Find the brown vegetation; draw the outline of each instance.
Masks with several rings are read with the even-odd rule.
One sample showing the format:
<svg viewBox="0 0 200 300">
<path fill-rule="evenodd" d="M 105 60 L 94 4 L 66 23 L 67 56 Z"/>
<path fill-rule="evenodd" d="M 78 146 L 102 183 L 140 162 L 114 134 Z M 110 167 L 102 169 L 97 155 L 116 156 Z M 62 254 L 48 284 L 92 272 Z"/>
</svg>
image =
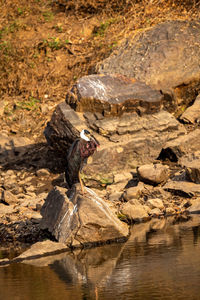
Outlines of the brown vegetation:
<svg viewBox="0 0 200 300">
<path fill-rule="evenodd" d="M 0 0 L 1 10 L 0 19 L 1 23 L 0 32 L 0 105 L 1 130 L 14 134 L 27 135 L 35 139 L 41 139 L 43 130 L 48 119 L 56 104 L 64 100 L 67 90 L 77 79 L 85 74 L 92 73 L 96 63 L 109 55 L 115 47 L 119 46 L 122 40 L 137 31 L 162 21 L 174 19 L 199 19 L 199 1 L 147 0 L 140 1 L 134 0 L 98 0 L 60 0 L 56 1 L 50 0 Z"/>
</svg>

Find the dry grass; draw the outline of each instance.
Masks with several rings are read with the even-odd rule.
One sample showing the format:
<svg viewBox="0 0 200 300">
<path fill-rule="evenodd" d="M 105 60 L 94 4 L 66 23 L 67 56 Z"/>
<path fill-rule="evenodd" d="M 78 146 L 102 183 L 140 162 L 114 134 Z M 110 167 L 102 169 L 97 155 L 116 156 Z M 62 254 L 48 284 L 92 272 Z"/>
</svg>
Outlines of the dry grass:
<svg viewBox="0 0 200 300">
<path fill-rule="evenodd" d="M 36 0 L 1 0 L 0 52 L 0 98 L 4 99 L 1 128 L 6 130 L 34 137 L 41 135 L 46 121 L 49 117 L 54 106 L 64 100 L 67 90 L 74 81 L 85 74 L 92 73 L 97 62 L 108 56 L 115 47 L 119 46 L 122 40 L 137 31 L 163 21 L 175 19 L 200 19 L 199 1 L 176 1 L 152 0 L 148 1 L 114 0 L 60 0 L 56 1 Z M 47 105 L 50 110 L 47 114 L 43 105 Z"/>
</svg>

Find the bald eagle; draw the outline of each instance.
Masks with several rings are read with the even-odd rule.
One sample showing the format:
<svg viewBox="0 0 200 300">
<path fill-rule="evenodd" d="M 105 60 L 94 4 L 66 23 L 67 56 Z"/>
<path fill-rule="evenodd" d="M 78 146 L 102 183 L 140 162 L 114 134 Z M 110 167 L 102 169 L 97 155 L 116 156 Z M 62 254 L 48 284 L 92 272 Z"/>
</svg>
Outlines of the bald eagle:
<svg viewBox="0 0 200 300">
<path fill-rule="evenodd" d="M 100 145 L 96 138 L 90 134 L 91 133 L 87 130 L 83 129 L 80 134 L 80 138 L 78 138 L 74 141 L 70 147 L 68 152 L 66 165 L 65 174 L 66 181 L 69 187 L 71 188 L 74 183 L 80 182 L 81 186 L 82 192 L 84 192 L 83 188 L 83 184 L 80 177 L 80 172 L 85 164 L 87 163 L 87 158 L 93 154 L 98 146 Z"/>
</svg>

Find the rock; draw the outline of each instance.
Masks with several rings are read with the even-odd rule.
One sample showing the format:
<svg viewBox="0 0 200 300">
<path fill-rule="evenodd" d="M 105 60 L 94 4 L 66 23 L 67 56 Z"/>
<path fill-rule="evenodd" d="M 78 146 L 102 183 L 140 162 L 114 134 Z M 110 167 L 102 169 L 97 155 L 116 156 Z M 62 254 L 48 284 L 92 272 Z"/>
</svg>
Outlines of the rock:
<svg viewBox="0 0 200 300">
<path fill-rule="evenodd" d="M 50 171 L 47 169 L 44 168 L 40 169 L 36 171 L 36 175 L 39 177 L 45 176 L 49 176 L 50 175 Z"/>
<path fill-rule="evenodd" d="M 45 240 L 47 241 L 38 242 L 32 245 L 28 250 L 24 252 L 20 255 L 13 259 L 12 262 L 16 262 L 25 260 L 30 259 L 37 258 L 48 255 L 66 251 L 70 249 L 65 245 L 66 244 L 51 241 L 49 240 Z"/>
<path fill-rule="evenodd" d="M 10 262 L 8 258 L 3 258 L 5 259 L 0 259 L 0 266 L 4 266 L 9 264 L 9 262 Z"/>
<path fill-rule="evenodd" d="M 169 140 L 175 139 L 179 136 L 185 134 L 186 131 L 183 125 L 178 122 L 172 115 L 165 111 L 161 111 L 152 115 L 148 114 L 141 117 L 134 113 L 124 114 L 120 117 L 116 117 L 100 119 L 95 119 L 91 125 L 79 118 L 77 113 L 72 110 L 65 103 L 61 103 L 57 108 L 53 114 L 51 120 L 44 131 L 48 142 L 56 151 L 55 156 L 55 160 L 60 159 L 62 153 L 64 161 L 70 144 L 79 134 L 79 131 L 83 128 L 90 130 L 100 143 L 100 147 L 88 161 L 87 165 L 84 166 L 83 171 L 85 184 L 92 187 L 102 186 L 106 186 L 113 183 L 116 175 L 127 170 L 133 169 L 140 164 L 145 164 L 154 161 L 158 156 L 164 144 Z M 80 121 L 74 122 L 75 119 Z M 78 117 L 74 117 L 74 113 Z M 65 164 L 63 163 L 63 169 Z"/>
<path fill-rule="evenodd" d="M 189 123 L 193 124 L 198 123 L 200 122 L 200 95 L 198 95 L 198 96 L 192 105 L 186 109 L 184 113 L 181 115 L 180 120 L 184 121 L 185 123 Z"/>
<path fill-rule="evenodd" d="M 17 198 L 14 194 L 7 190 L 2 190 L 1 193 L 1 201 L 9 205 L 16 204 L 17 202 Z"/>
<path fill-rule="evenodd" d="M 166 216 L 171 216 L 175 214 L 176 212 L 176 210 L 172 207 L 170 206 L 166 208 L 165 212 Z"/>
<path fill-rule="evenodd" d="M 50 121 L 51 122 L 48 122 L 44 132 L 44 134 L 47 140 L 48 144 L 54 148 L 56 150 L 60 152 L 64 152 L 66 156 L 66 152 L 72 142 L 78 137 L 79 137 L 79 131 L 80 131 L 85 127 L 83 121 L 81 121 L 77 114 L 64 102 L 63 102 L 57 106 L 54 112 Z"/>
<path fill-rule="evenodd" d="M 153 217 L 157 217 L 163 215 L 163 212 L 157 207 L 158 208 L 154 208 L 150 211 L 150 215 Z"/>
<path fill-rule="evenodd" d="M 16 208 L 12 205 L 5 205 L 0 203 L 0 216 L 3 216 L 9 214 L 14 214 L 12 213 L 16 212 Z"/>
<path fill-rule="evenodd" d="M 194 214 L 199 214 L 200 212 L 200 200 L 198 199 L 191 201 L 191 205 L 187 210 L 189 213 Z"/>
<path fill-rule="evenodd" d="M 169 171 L 169 167 L 161 164 L 147 164 L 149 165 L 144 165 L 138 168 L 137 171 L 139 179 L 142 181 L 153 185 L 157 185 L 161 183 L 165 183 L 168 179 L 170 174 Z"/>
<path fill-rule="evenodd" d="M 195 21 L 171 20 L 156 25 L 134 33 L 132 38 L 125 39 L 121 44 L 119 48 L 115 50 L 111 56 L 98 64 L 96 68 L 97 73 L 109 74 L 110 73 L 116 73 L 140 80 L 151 86 L 154 89 L 161 90 L 165 96 L 166 102 L 166 107 L 172 111 L 179 106 L 183 104 L 187 105 L 196 98 L 196 94 L 200 89 L 200 67 L 199 63 L 200 49 L 200 38 L 199 34 L 200 28 L 200 24 L 199 20 Z"/>
<path fill-rule="evenodd" d="M 4 100 L 0 100 L 0 117 L 2 117 L 4 113 L 5 105 L 5 101 Z"/>
<path fill-rule="evenodd" d="M 200 185 L 191 182 L 181 181 L 169 181 L 162 187 L 166 190 L 178 195 L 184 196 L 189 198 L 198 195 L 196 196 L 200 195 Z"/>
<path fill-rule="evenodd" d="M 120 201 L 122 194 L 121 192 L 113 192 L 115 193 L 111 193 L 109 196 L 109 201 L 113 202 L 117 202 Z"/>
<path fill-rule="evenodd" d="M 148 199 L 146 202 L 146 203 L 151 209 L 158 208 L 161 210 L 164 209 L 164 205 L 162 200 L 158 198 L 154 198 L 156 199 Z"/>
<path fill-rule="evenodd" d="M 159 159 L 164 159 L 168 158 L 172 161 L 177 162 L 181 157 L 190 153 L 192 153 L 199 150 L 200 148 L 200 129 L 197 129 L 185 135 L 180 136 L 174 140 L 170 140 L 163 146 L 162 150 L 159 155 Z"/>
<path fill-rule="evenodd" d="M 125 201 L 129 201 L 133 199 L 137 199 L 139 198 L 141 194 L 143 189 L 144 189 L 144 184 L 141 182 L 139 182 L 137 186 L 134 186 L 129 188 L 125 190 L 123 194 L 123 199 L 124 197 Z"/>
<path fill-rule="evenodd" d="M 153 189 L 149 189 L 149 186 L 145 185 L 145 192 L 142 193 L 147 195 L 146 196 L 150 199 L 153 198 L 158 198 L 163 200 L 161 201 L 169 202 L 169 201 L 171 198 L 171 193 L 166 191 L 166 190 L 162 189 L 164 188 L 160 186 L 153 187 Z"/>
<path fill-rule="evenodd" d="M 180 209 L 187 208 L 191 206 L 192 204 L 191 200 L 189 199 L 190 200 L 186 199 L 183 199 L 181 202 L 180 206 L 179 204 Z"/>
<path fill-rule="evenodd" d="M 146 220 L 149 216 L 147 212 L 144 207 L 140 204 L 138 200 L 134 199 L 136 200 L 131 200 L 123 205 L 121 211 L 123 215 L 127 216 L 128 219 L 135 222 L 140 222 Z"/>
<path fill-rule="evenodd" d="M 136 111 L 142 113 L 146 113 L 159 111 L 162 103 L 163 97 L 160 92 L 152 89 L 143 82 L 130 78 L 116 74 L 97 75 L 93 75 L 85 76 L 79 79 L 67 94 L 66 99 L 66 103 L 70 105 L 75 111 L 82 112 L 93 112 L 102 114 L 106 117 L 111 116 L 118 116 L 125 112 L 131 112 Z"/>
<path fill-rule="evenodd" d="M 132 174 L 129 172 L 121 172 L 119 173 L 114 175 L 114 183 L 117 184 L 122 182 L 126 182 L 126 183 L 130 180 L 132 179 Z"/>
<path fill-rule="evenodd" d="M 11 141 L 12 146 L 15 156 L 19 156 L 24 155 L 27 151 L 28 146 L 30 146 L 30 148 L 33 143 L 31 140 L 25 137 L 20 136 L 16 136 L 12 138 Z"/>
<path fill-rule="evenodd" d="M 110 140 L 114 134 L 118 134 L 118 142 L 114 143 L 110 143 L 107 141 L 102 141 L 100 148 L 91 158 L 90 163 L 85 166 L 83 170 L 85 174 L 86 184 L 90 179 L 89 174 L 98 181 L 101 179 L 95 176 L 96 170 L 98 165 L 98 171 L 99 177 L 104 177 L 109 172 L 118 172 L 126 167 L 134 168 L 139 164 L 151 162 L 157 158 L 160 152 L 162 145 L 169 139 L 173 139 L 178 135 L 183 134 L 185 130 L 171 115 L 163 111 L 153 115 L 148 115 L 141 117 L 134 115 L 124 115 L 120 118 L 100 120 L 102 125 L 95 123 L 98 128 L 98 132 L 104 135 Z M 123 135 L 118 133 L 123 127 Z M 111 130 L 109 126 L 114 126 Z M 104 161 L 102 165 L 102 157 Z M 163 132 L 168 132 L 167 135 Z"/>
<path fill-rule="evenodd" d="M 188 154 L 187 156 L 184 156 L 179 160 L 182 167 L 183 166 L 186 170 L 186 174 L 190 181 L 200 184 L 200 151 L 196 151 L 198 152 Z"/>
<path fill-rule="evenodd" d="M 97 196 L 92 190 L 88 189 L 84 195 L 81 195 L 79 191 L 81 185 L 77 184 L 70 192 L 70 200 L 66 194 L 66 189 L 59 187 L 55 187 L 49 194 L 41 211 L 43 218 L 41 222 L 41 228 L 47 228 L 59 242 L 63 242 L 70 247 L 80 247 L 89 244 L 105 243 L 107 241 L 125 239 L 129 233 L 128 226 L 120 221 L 114 214 L 102 199 Z"/>
<path fill-rule="evenodd" d="M 2 161 L 2 163 L 6 156 L 7 156 L 12 153 L 13 156 L 14 154 L 12 148 L 11 142 L 10 138 L 6 135 L 4 134 L 0 134 L 0 161 Z"/>
</svg>

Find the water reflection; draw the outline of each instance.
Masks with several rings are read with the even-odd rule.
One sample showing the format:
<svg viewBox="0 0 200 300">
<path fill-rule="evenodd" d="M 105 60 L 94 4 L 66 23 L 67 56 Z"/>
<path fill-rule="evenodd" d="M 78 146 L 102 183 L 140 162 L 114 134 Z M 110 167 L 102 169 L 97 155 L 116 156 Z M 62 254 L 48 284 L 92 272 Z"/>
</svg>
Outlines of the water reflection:
<svg viewBox="0 0 200 300">
<path fill-rule="evenodd" d="M 37 299 L 68 299 L 72 300 L 83 299 L 161 299 L 199 299 L 200 285 L 200 251 L 200 216 L 198 215 L 186 222 L 173 225 L 175 219 L 159 220 L 155 219 L 150 222 L 133 226 L 131 230 L 131 235 L 128 241 L 122 244 L 112 244 L 91 249 L 74 251 L 73 253 L 66 253 L 34 260 L 26 263 L 12 265 L 8 267 L 0 268 L 0 299 Z"/>
</svg>

